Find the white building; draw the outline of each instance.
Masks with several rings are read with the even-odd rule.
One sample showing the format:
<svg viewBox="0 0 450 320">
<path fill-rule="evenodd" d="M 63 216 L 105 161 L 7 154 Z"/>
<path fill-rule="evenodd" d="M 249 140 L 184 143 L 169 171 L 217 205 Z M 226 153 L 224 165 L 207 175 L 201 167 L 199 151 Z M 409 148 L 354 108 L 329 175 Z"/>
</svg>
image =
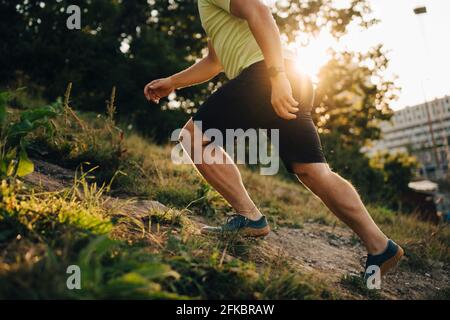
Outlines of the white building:
<svg viewBox="0 0 450 320">
<path fill-rule="evenodd" d="M 396 111 L 391 121 L 382 123 L 381 127 L 382 131 L 382 140 L 378 141 L 373 147 L 367 150 L 369 154 L 373 154 L 379 151 L 387 151 L 391 152 L 402 151 L 409 151 L 409 153 L 417 157 L 421 165 L 418 175 L 434 180 L 444 178 L 448 170 L 450 153 L 448 145 L 448 140 L 450 137 L 450 97 L 446 96 L 426 103 L 406 108 Z"/>
</svg>

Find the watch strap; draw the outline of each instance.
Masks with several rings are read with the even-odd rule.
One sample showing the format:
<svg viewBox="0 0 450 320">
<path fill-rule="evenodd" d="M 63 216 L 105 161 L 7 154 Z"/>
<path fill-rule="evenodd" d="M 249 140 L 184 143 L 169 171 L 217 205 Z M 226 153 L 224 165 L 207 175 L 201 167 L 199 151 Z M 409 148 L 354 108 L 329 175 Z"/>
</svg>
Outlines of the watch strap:
<svg viewBox="0 0 450 320">
<path fill-rule="evenodd" d="M 279 73 L 284 73 L 286 72 L 284 68 L 285 67 L 279 67 L 271 66 L 273 67 L 269 67 L 268 70 L 269 75 L 272 79 L 272 77 L 276 77 Z"/>
</svg>

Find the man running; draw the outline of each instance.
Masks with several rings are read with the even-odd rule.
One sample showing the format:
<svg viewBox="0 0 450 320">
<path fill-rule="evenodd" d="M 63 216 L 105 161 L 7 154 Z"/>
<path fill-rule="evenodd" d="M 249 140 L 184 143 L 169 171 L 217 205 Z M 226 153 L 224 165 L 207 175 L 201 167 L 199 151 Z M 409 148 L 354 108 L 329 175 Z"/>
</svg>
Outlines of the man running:
<svg viewBox="0 0 450 320">
<path fill-rule="evenodd" d="M 294 70 L 292 61 L 282 47 L 279 30 L 269 8 L 259 0 L 198 0 L 201 23 L 209 38 L 207 55 L 189 68 L 169 77 L 149 82 L 144 91 L 146 98 L 156 103 L 177 89 L 190 86 L 208 81 L 223 71 L 230 80 L 209 97 L 192 119 L 188 121 L 183 129 L 190 137 L 203 136 L 201 144 L 204 148 L 211 142 L 207 137 L 197 133 L 200 129 L 193 122 L 202 121 L 202 133 L 209 129 L 217 129 L 225 135 L 226 129 L 242 129 L 259 128 L 279 130 L 279 154 L 289 171 L 296 175 L 303 184 L 324 202 L 326 206 L 361 238 L 369 253 L 366 266 L 366 273 L 369 266 L 379 267 L 382 275 L 397 264 L 403 255 L 402 248 L 386 237 L 372 219 L 353 186 L 330 169 L 323 154 L 321 143 L 311 116 L 313 93 L 311 82 Z M 268 222 L 249 196 L 243 184 L 238 168 L 222 148 L 217 148 L 215 157 L 227 159 L 223 164 L 202 162 L 195 164 L 202 176 L 227 200 L 237 213 L 223 225 L 218 227 L 206 227 L 201 231 L 208 233 L 238 232 L 250 236 L 266 236 L 270 231 Z M 194 141 L 181 141 L 192 159 Z"/>
</svg>

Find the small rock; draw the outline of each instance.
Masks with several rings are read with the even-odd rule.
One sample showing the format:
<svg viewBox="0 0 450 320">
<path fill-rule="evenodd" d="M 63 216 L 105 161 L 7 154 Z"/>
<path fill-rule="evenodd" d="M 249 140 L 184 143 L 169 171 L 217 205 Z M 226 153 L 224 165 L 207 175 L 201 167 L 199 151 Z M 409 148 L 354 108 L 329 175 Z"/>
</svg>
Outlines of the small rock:
<svg viewBox="0 0 450 320">
<path fill-rule="evenodd" d="M 329 243 L 331 245 L 336 247 L 340 247 L 341 245 L 341 244 L 338 240 L 332 239 L 334 240 L 330 240 Z"/>
<path fill-rule="evenodd" d="M 440 270 L 433 269 L 431 272 L 431 276 L 432 278 L 437 280 L 441 280 L 443 277 L 440 271 Z"/>
</svg>

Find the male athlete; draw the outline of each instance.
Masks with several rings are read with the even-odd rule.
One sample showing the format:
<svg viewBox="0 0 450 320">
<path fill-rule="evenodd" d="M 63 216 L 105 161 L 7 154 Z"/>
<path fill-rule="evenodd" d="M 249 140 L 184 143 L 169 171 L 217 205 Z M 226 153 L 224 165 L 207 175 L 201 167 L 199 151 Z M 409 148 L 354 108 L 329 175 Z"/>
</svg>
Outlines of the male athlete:
<svg viewBox="0 0 450 320">
<path fill-rule="evenodd" d="M 191 137 L 204 136 L 200 145 L 204 148 L 212 142 L 203 133 L 209 129 L 217 129 L 225 135 L 226 129 L 279 129 L 279 154 L 289 171 L 296 175 L 302 183 L 321 199 L 328 208 L 360 237 L 367 249 L 366 276 L 370 265 L 374 271 L 380 270 L 382 275 L 397 265 L 403 255 L 402 248 L 387 238 L 373 221 L 353 186 L 330 169 L 324 157 L 319 137 L 311 117 L 313 94 L 311 82 L 294 70 L 292 61 L 282 47 L 279 30 L 269 8 L 259 0 L 197 0 L 202 25 L 208 36 L 208 55 L 189 68 L 169 77 L 153 81 L 146 86 L 144 92 L 147 99 L 156 103 L 177 89 L 205 82 L 224 71 L 230 80 L 209 97 L 192 119 L 188 121 L 183 129 Z M 195 163 L 200 173 L 230 204 L 237 213 L 223 225 L 218 227 L 205 227 L 202 232 L 209 233 L 238 232 L 248 236 L 266 236 L 270 231 L 268 223 L 247 193 L 237 167 L 223 148 L 218 148 L 215 155 L 228 160 L 222 164 Z M 192 159 L 194 141 L 182 141 Z M 198 133 L 197 120 L 202 122 L 202 133 Z"/>
</svg>

